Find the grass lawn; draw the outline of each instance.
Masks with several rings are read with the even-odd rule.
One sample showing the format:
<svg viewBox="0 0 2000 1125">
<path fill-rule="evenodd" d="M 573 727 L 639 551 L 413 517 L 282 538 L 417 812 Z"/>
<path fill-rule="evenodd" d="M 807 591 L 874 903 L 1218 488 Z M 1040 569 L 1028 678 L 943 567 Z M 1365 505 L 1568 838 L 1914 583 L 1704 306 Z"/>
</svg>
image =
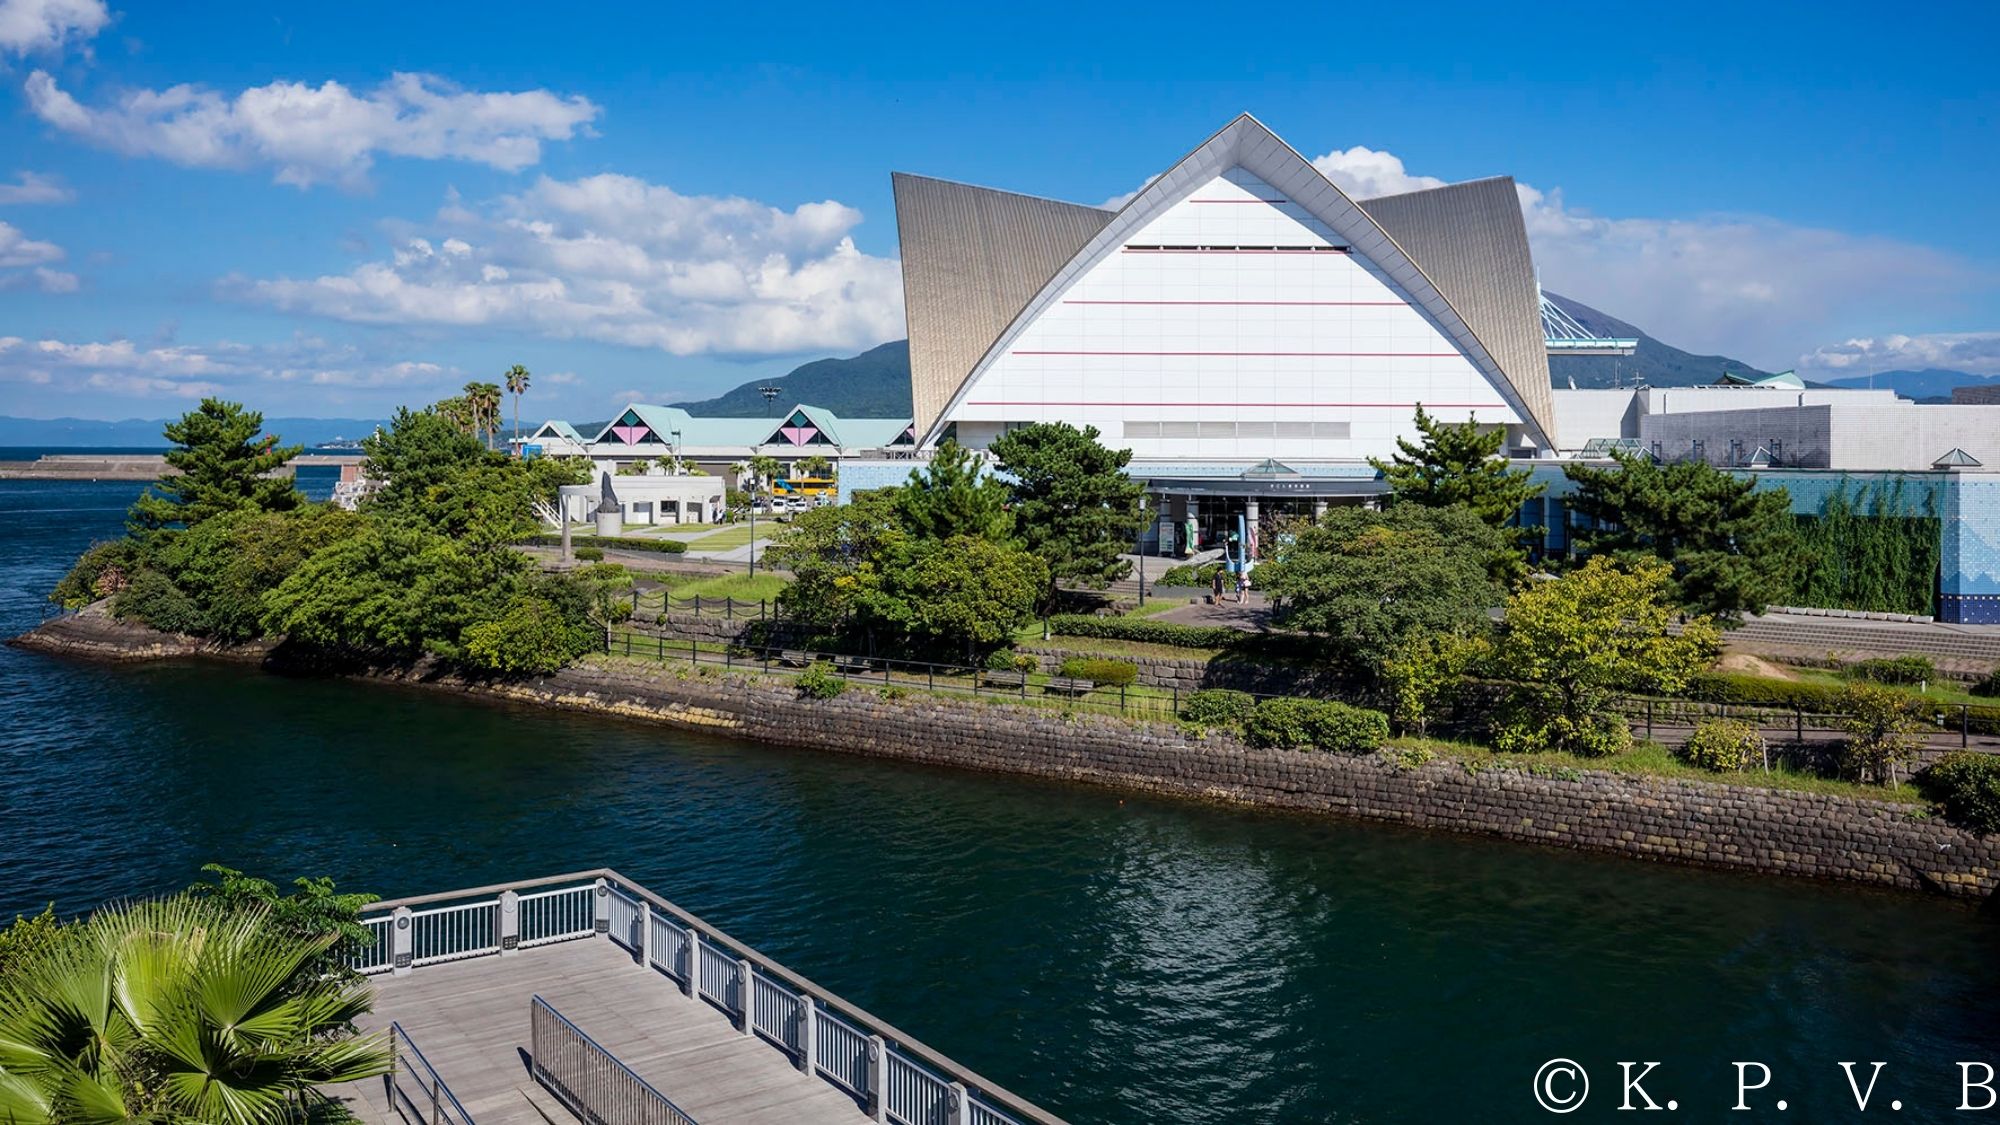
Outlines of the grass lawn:
<svg viewBox="0 0 2000 1125">
<path fill-rule="evenodd" d="M 689 540 L 691 550 L 720 551 L 747 546 L 752 542 L 750 526 L 746 523 L 726 526 L 722 529 Z M 769 541 L 773 528 L 766 528 L 756 537 L 761 541 Z"/>
<path fill-rule="evenodd" d="M 676 600 L 699 596 L 705 598 L 732 598 L 738 601 L 756 602 L 775 599 L 789 583 L 786 578 L 762 572 L 754 577 L 740 572 L 701 578 L 677 578 L 666 584 Z"/>
<path fill-rule="evenodd" d="M 1736 773 L 1720 774 L 1697 768 L 1679 759 L 1662 743 L 1637 741 L 1625 752 L 1595 759 L 1560 753 L 1502 754 L 1475 743 L 1399 737 L 1388 744 L 1391 748 L 1428 750 L 1439 757 L 1454 759 L 1474 771 L 1490 768 L 1512 769 L 1540 775 L 1561 776 L 1564 771 L 1596 770 L 1638 776 L 1712 782 L 1817 793 L 1921 805 L 1925 803 L 1914 787 L 1906 783 L 1889 787 L 1832 779 L 1774 766 L 1768 773 L 1756 768 Z"/>
</svg>

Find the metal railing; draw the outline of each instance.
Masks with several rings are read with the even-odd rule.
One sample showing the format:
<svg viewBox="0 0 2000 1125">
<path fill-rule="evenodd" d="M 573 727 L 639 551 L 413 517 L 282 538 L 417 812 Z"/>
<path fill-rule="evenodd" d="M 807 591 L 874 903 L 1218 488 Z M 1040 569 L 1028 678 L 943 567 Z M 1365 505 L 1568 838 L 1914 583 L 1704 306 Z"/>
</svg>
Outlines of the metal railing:
<svg viewBox="0 0 2000 1125">
<path fill-rule="evenodd" d="M 591 887 L 585 886 L 518 895 L 519 921 L 518 938 L 520 947 L 529 947 L 588 936 L 595 931 L 595 903 Z"/>
<path fill-rule="evenodd" d="M 538 995 L 531 1000 L 531 1064 L 533 1077 L 582 1120 L 595 1125 L 697 1125 L 692 1118 Z"/>
<path fill-rule="evenodd" d="M 398 1022 L 390 1024 L 391 1069 L 384 1077 L 385 1089 L 392 1107 L 407 1119 L 429 1125 L 474 1125 L 472 1118 Z"/>
<path fill-rule="evenodd" d="M 1064 1125 L 1061 1121 L 746 946 L 611 869 L 601 868 L 538 880 L 379 902 L 365 908 L 363 921 L 378 941 L 357 951 L 351 964 L 359 971 L 407 973 L 425 965 L 487 955 L 509 955 L 533 945 L 605 936 L 690 997 L 724 1013 L 742 1034 L 777 1049 L 800 1071 L 819 1077 L 854 1099 L 864 1110 L 901 1125 Z M 612 1125 L 588 1106 L 570 1106 L 587 1120 Z M 644 1125 L 678 1125 L 674 1118 L 628 1117 Z M 533 1052 L 538 1068 L 544 1055 L 540 1044 Z M 568 1071 L 557 1070 L 556 1081 L 569 1081 Z"/>
<path fill-rule="evenodd" d="M 424 965 L 499 952 L 499 903 L 492 902 L 447 906 L 413 912 L 409 916 L 411 936 L 411 965 Z"/>
<path fill-rule="evenodd" d="M 815 664 L 826 664 L 856 686 L 955 694 L 991 700 L 1012 700 L 1034 706 L 1170 721 L 1176 717 L 1184 694 L 1178 686 L 1167 688 L 1132 685 L 1083 686 L 1064 677 L 1037 672 L 1021 674 L 967 666 L 777 647 L 756 647 L 713 640 L 676 639 L 628 630 L 608 631 L 606 650 L 612 655 L 728 671 L 798 673 Z"/>
</svg>

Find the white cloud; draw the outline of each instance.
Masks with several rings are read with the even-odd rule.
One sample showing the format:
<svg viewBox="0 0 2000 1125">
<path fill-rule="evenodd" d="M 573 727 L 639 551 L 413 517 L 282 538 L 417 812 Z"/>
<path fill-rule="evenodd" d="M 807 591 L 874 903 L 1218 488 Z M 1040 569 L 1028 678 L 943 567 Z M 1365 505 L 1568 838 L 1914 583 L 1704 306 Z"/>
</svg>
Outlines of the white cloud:
<svg viewBox="0 0 2000 1125">
<path fill-rule="evenodd" d="M 192 85 L 126 92 L 109 106 L 89 108 L 61 89 L 47 72 L 36 70 L 27 78 L 26 91 L 32 110 L 48 124 L 118 153 L 165 159 L 183 166 L 229 168 L 272 167 L 276 181 L 304 188 L 324 181 L 359 186 L 377 155 L 470 161 L 513 172 L 539 162 L 543 141 L 570 139 L 598 116 L 600 108 L 581 96 L 563 97 L 546 90 L 515 92 L 468 92 L 434 75 L 400 73 L 363 95 L 331 80 L 318 86 L 282 81 L 244 90 L 234 96 Z"/>
<path fill-rule="evenodd" d="M 64 252 L 60 247 L 52 243 L 30 239 L 17 228 L 5 222 L 0 222 L 0 269 L 27 267 L 58 261 L 64 257 Z"/>
<path fill-rule="evenodd" d="M 1521 206 L 1542 285 L 1638 326 L 1653 336 L 1689 351 L 1726 354 L 1771 369 L 1790 366 L 1806 342 L 1833 334 L 1851 316 L 1920 315 L 1941 296 L 1960 291 L 1978 281 L 1972 266 L 1944 250 L 1882 237 L 1800 226 L 1757 215 L 1701 215 L 1683 218 L 1607 218 L 1568 204 L 1561 192 L 1518 184 Z M 1412 173 L 1391 153 L 1358 147 L 1317 157 L 1313 164 L 1351 195 L 1366 198 L 1441 186 L 1447 181 Z"/>
<path fill-rule="evenodd" d="M 102 0 L 0 0 L 0 52 L 18 55 L 56 50 L 69 41 L 83 42 L 90 39 L 109 22 L 109 13 Z"/>
<path fill-rule="evenodd" d="M 582 338 L 674 353 L 779 354 L 870 346 L 902 335 L 900 272 L 896 261 L 860 253 L 850 238 L 861 212 L 831 200 L 788 210 L 737 197 L 689 196 L 636 178 L 606 174 L 568 182 L 544 178 L 531 187 L 476 211 L 451 198 L 426 231 L 409 231 L 389 258 L 360 264 L 342 275 L 227 282 L 224 290 L 276 307 L 359 323 L 517 328 L 556 338 Z"/>
<path fill-rule="evenodd" d="M 1934 368 L 2000 376 L 2000 331 L 1911 335 L 1892 334 L 1873 337 L 1851 338 L 1840 343 L 1821 346 L 1799 357 L 1798 368 L 1806 376 L 1830 378 L 1877 373 L 1890 370 Z"/>
<path fill-rule="evenodd" d="M 310 388 L 409 389 L 421 399 L 463 380 L 463 372 L 454 367 L 427 361 L 377 361 L 352 345 L 333 344 L 315 337 L 301 336 L 279 344 L 249 345 L 225 341 L 205 346 L 170 344 L 143 345 L 127 339 L 77 342 L 0 336 L 0 381 L 25 384 L 58 393 L 101 397 L 108 394 L 149 398 L 192 398 L 221 393 L 268 393 L 272 384 L 293 384 Z"/>
<path fill-rule="evenodd" d="M 1433 177 L 1408 174 L 1402 159 L 1388 152 L 1356 146 L 1345 150 L 1336 150 L 1312 159 L 1313 166 L 1350 196 L 1364 198 L 1398 194 L 1444 186 L 1446 181 Z"/>
<path fill-rule="evenodd" d="M 50 267 L 66 257 L 62 248 L 53 243 L 30 238 L 11 224 L 0 220 L 0 291 L 30 286 L 52 293 L 75 292 L 80 286 L 76 275 Z"/>
<path fill-rule="evenodd" d="M 22 205 L 68 203 L 75 198 L 74 193 L 55 178 L 31 171 L 20 171 L 13 183 L 0 182 L 0 205 Z"/>
</svg>

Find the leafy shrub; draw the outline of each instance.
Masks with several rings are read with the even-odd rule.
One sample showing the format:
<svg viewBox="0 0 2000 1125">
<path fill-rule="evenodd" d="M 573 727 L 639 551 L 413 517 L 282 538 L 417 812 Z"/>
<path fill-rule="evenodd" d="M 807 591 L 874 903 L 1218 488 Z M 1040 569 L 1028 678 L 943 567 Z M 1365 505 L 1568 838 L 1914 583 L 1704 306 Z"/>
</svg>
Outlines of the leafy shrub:
<svg viewBox="0 0 2000 1125">
<path fill-rule="evenodd" d="M 572 548 L 590 547 L 672 554 L 686 553 L 688 546 L 684 541 L 666 539 L 610 537 L 571 534 Z M 561 541 L 560 534 L 543 533 L 531 536 L 524 542 L 532 545 L 559 546 Z"/>
<path fill-rule="evenodd" d="M 797 678 L 797 689 L 802 696 L 822 700 L 832 699 L 843 693 L 849 685 L 830 663 L 822 661 L 815 663 L 803 671 Z"/>
<path fill-rule="evenodd" d="M 123 590 L 136 563 L 136 547 L 130 540 L 120 539 L 95 544 L 81 556 L 49 595 L 50 600 L 68 609 L 80 609 L 103 598 L 115 595 Z"/>
<path fill-rule="evenodd" d="M 1905 654 L 1900 656 L 1864 659 L 1848 667 L 1845 672 L 1850 677 L 1884 684 L 1903 685 L 1936 682 L 1938 675 L 1935 665 L 1929 657 L 1918 654 Z"/>
<path fill-rule="evenodd" d="M 1137 667 L 1132 662 L 1108 658 L 1072 657 L 1063 661 L 1060 672 L 1062 676 L 1088 680 L 1099 686 L 1127 686 L 1137 681 Z"/>
<path fill-rule="evenodd" d="M 465 664 L 484 670 L 511 673 L 550 673 L 565 667 L 577 657 L 601 646 L 601 635 L 589 621 L 568 618 L 559 607 L 546 598 L 530 594 L 518 595 L 497 618 L 468 625 L 460 636 Z"/>
<path fill-rule="evenodd" d="M 1054 634 L 1078 637 L 1121 640 L 1194 648 L 1222 648 L 1242 640 L 1247 634 L 1229 627 L 1184 625 L 1141 618 L 1132 619 L 1071 614 L 1053 615 L 1049 620 L 1050 629 Z"/>
<path fill-rule="evenodd" d="M 1547 690 L 1522 685 L 1514 690 L 1500 710 L 1491 731 L 1494 749 L 1508 753 L 1566 752 L 1585 757 L 1601 757 L 1619 753 L 1631 747 L 1630 727 L 1624 717 L 1614 712 L 1601 712 L 1580 716 L 1570 715 Z"/>
<path fill-rule="evenodd" d="M 1248 693 L 1225 689 L 1206 689 L 1192 693 L 1182 702 L 1179 717 L 1185 721 L 1205 727 L 1235 726 L 1243 722 L 1256 706 L 1256 700 Z"/>
<path fill-rule="evenodd" d="M 1841 769 L 1850 778 L 1895 784 L 1898 766 L 1912 757 L 1923 743 L 1924 705 L 1919 699 L 1877 685 L 1860 683 L 1849 685 L 1842 694 L 1842 711 L 1847 717 L 1845 725 L 1849 737 L 1842 750 Z"/>
<path fill-rule="evenodd" d="M 1153 583 L 1156 587 L 1209 588 L 1212 584 L 1212 576 L 1224 566 L 1220 561 L 1197 566 L 1184 564 L 1171 567 Z"/>
<path fill-rule="evenodd" d="M 1708 719 L 1700 722 L 1680 750 L 1680 755 L 1692 765 L 1715 772 L 1733 772 L 1742 770 L 1762 760 L 1765 750 L 1765 741 L 1757 725 L 1746 721 L 1726 719 Z"/>
<path fill-rule="evenodd" d="M 989 653 L 983 662 L 983 666 L 988 670 L 1001 671 L 1013 671 L 1016 667 L 1016 654 L 1012 649 L 1002 648 Z"/>
<path fill-rule="evenodd" d="M 1969 693 L 1976 696 L 1989 698 L 2000 697 L 2000 669 L 1996 669 L 1974 683 L 1967 689 Z"/>
<path fill-rule="evenodd" d="M 1276 748 L 1314 748 L 1335 753 L 1364 753 L 1374 751 L 1389 735 L 1387 717 L 1380 712 L 1330 701 L 1279 697 L 1258 702 L 1243 721 L 1245 741 L 1254 746 Z"/>
<path fill-rule="evenodd" d="M 1916 778 L 1926 796 L 1937 803 L 1951 822 L 1983 835 L 2000 832 L 2000 756 L 1968 751 L 1958 751 L 1947 754 Z"/>
<path fill-rule="evenodd" d="M 129 582 L 117 595 L 112 605 L 113 615 L 121 619 L 136 620 L 162 631 L 176 633 L 200 633 L 205 631 L 207 623 L 197 604 L 165 575 L 150 569 L 142 569 L 134 573 Z"/>
<path fill-rule="evenodd" d="M 589 546 L 575 548 L 573 552 L 575 558 L 582 561 L 595 562 L 601 561 L 606 557 L 603 548 Z"/>
</svg>

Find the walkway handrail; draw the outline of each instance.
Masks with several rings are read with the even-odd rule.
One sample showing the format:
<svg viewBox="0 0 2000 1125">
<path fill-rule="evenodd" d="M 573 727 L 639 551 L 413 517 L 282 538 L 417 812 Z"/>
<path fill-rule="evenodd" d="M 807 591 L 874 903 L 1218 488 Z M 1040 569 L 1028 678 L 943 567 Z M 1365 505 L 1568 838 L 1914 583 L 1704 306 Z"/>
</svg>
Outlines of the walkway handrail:
<svg viewBox="0 0 2000 1125">
<path fill-rule="evenodd" d="M 886 1110 L 886 1121 L 915 1125 L 932 1119 L 934 1109 L 963 1102 L 977 1125 L 1065 1125 L 1064 1121 L 784 966 L 612 868 L 600 867 L 558 876 L 378 902 L 363 908 L 364 925 L 394 919 L 382 932 L 392 936 L 392 957 L 372 949 L 354 963 L 361 971 L 405 973 L 438 960 L 508 953 L 535 943 L 523 931 L 522 890 L 565 885 L 542 896 L 587 894 L 595 904 L 593 928 L 557 931 L 544 940 L 557 941 L 603 936 L 634 952 L 643 963 L 681 985 L 690 997 L 713 1002 L 747 1034 L 768 1041 L 808 1074 L 816 1074 Z M 411 944 L 419 940 L 426 916 L 458 912 L 460 905 L 413 911 L 409 907 L 439 902 L 492 909 L 493 928 L 466 927 L 461 945 L 419 954 Z M 865 1079 L 858 1088 L 839 1074 Z"/>
<path fill-rule="evenodd" d="M 414 1111 L 417 1120 L 434 1125 L 475 1125 L 472 1118 L 399 1023 L 391 1022 L 390 1029 L 392 1068 L 384 1077 L 391 1106 L 395 1109 L 398 1096 Z M 399 1083 L 398 1076 L 407 1073 L 412 1077 L 423 1100 L 418 1100 Z M 405 1067 L 405 1052 L 415 1067 Z"/>
<path fill-rule="evenodd" d="M 531 1000 L 531 1062 L 533 1077 L 583 1120 L 598 1125 L 697 1125 L 696 1121 L 537 994 Z"/>
</svg>

